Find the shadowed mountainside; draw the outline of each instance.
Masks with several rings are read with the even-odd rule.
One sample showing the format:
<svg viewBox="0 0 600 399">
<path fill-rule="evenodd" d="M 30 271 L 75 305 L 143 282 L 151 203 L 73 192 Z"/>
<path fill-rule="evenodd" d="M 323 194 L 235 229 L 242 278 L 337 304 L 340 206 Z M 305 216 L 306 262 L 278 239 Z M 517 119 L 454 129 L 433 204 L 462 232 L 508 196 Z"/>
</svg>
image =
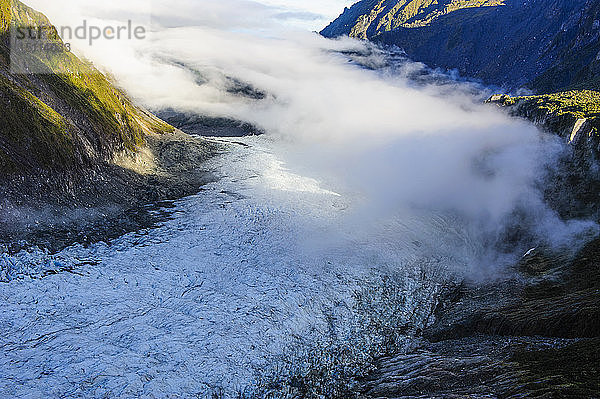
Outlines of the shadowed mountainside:
<svg viewBox="0 0 600 399">
<path fill-rule="evenodd" d="M 348 9 L 321 33 L 329 38 L 344 35 L 400 47 L 412 59 L 432 66 L 458 70 L 461 74 L 512 90 L 524 87 L 546 94 L 516 97 L 496 94 L 488 101 L 503 107 L 513 116 L 527 119 L 568 142 L 561 161 L 549 174 L 542 187 L 547 202 L 565 219 L 600 219 L 600 177 L 598 163 L 600 156 L 600 71 L 600 2 L 591 0 L 509 0 L 497 1 L 363 0 Z M 377 398 L 439 398 L 486 397 L 519 398 L 597 397 L 600 390 L 598 382 L 598 344 L 600 335 L 599 268 L 600 241 L 595 239 L 573 254 L 568 250 L 531 249 L 510 272 L 510 276 L 487 282 L 465 282 L 447 286 L 437 300 L 434 323 L 422 331 L 422 345 L 407 352 L 393 353 L 378 359 L 369 375 L 356 388 L 340 397 Z"/>
<path fill-rule="evenodd" d="M 343 14 L 320 33 L 327 37 L 349 36 L 397 46 L 405 51 L 410 58 L 432 66 L 458 70 L 462 75 L 478 78 L 489 84 L 514 88 L 525 86 L 540 92 L 549 92 L 570 88 L 600 89 L 600 3 L 593 0 L 480 0 L 476 1 L 446 0 L 364 0 L 345 10 Z"/>
<path fill-rule="evenodd" d="M 584 247 L 572 258 L 564 253 L 546 253 L 542 250 L 533 251 L 524 257 L 516 268 L 519 274 L 513 278 L 485 284 L 465 283 L 448 287 L 440 296 L 436 310 L 436 322 L 423 332 L 423 344 L 408 353 L 389 356 L 379 359 L 373 372 L 362 381 L 358 390 L 362 399 L 387 398 L 470 398 L 489 397 L 512 398 L 596 398 L 600 388 L 597 378 L 600 334 L 600 306 L 598 269 L 600 241 L 595 240 Z"/>
<path fill-rule="evenodd" d="M 600 92 L 588 90 L 575 90 L 563 92 L 533 96 L 511 97 L 507 95 L 496 95 L 491 97 L 488 102 L 505 108 L 510 115 L 526 119 L 534 123 L 544 130 L 557 134 L 568 144 L 562 160 L 550 173 L 544 186 L 546 199 L 564 219 L 578 218 L 600 220 L 600 172 L 598 166 L 600 158 Z"/>
</svg>

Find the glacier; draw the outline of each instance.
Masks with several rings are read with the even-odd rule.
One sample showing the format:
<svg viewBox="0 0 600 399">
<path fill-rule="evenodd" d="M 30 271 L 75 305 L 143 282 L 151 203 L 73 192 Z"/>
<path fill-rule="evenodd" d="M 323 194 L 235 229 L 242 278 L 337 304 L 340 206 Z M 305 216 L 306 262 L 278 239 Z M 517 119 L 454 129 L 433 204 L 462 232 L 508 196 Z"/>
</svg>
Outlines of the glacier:
<svg viewBox="0 0 600 399">
<path fill-rule="evenodd" d="M 384 340 L 397 326 L 401 326 L 399 345 L 409 345 L 416 332 L 430 321 L 438 287 L 465 271 L 473 250 L 471 238 L 454 219 L 437 214 L 402 215 L 379 222 L 369 231 L 359 230 L 345 219 L 358 199 L 323 186 L 318 180 L 289 171 L 273 149 L 277 144 L 266 136 L 219 140 L 230 149 L 210 163 L 222 175 L 198 194 L 175 202 L 170 216 L 157 227 L 134 232 L 117 239 L 88 246 L 74 245 L 54 255 L 38 249 L 0 255 L 0 268 L 5 274 L 0 286 L 0 391 L 3 397 L 27 398 L 126 397 L 261 397 L 270 381 L 308 372 L 310 368 L 342 361 L 358 370 L 384 349 Z"/>
</svg>

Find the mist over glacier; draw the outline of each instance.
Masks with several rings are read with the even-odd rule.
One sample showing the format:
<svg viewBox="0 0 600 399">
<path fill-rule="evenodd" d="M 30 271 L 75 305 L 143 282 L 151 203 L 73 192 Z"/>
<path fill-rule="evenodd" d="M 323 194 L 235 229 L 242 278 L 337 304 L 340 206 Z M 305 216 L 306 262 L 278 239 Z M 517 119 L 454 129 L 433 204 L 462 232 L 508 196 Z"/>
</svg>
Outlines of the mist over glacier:
<svg viewBox="0 0 600 399">
<path fill-rule="evenodd" d="M 138 101 L 153 110 L 174 109 L 178 111 L 250 122 L 266 132 L 273 141 L 275 151 L 286 166 L 318 180 L 326 189 L 360 198 L 350 220 L 363 230 L 410 208 L 450 213 L 464 221 L 471 234 L 479 237 L 484 253 L 519 223 L 530 227 L 522 243 L 515 243 L 515 252 L 526 250 L 528 245 L 565 244 L 575 235 L 594 225 L 582 222 L 562 222 L 544 203 L 540 188 L 546 170 L 553 167 L 563 148 L 557 138 L 543 135 L 531 124 L 509 118 L 497 110 L 480 104 L 485 89 L 458 83 L 443 86 L 435 83 L 416 85 L 408 76 L 416 71 L 427 73 L 425 66 L 405 60 L 399 65 L 390 64 L 385 52 L 366 43 L 348 39 L 328 40 L 306 30 L 298 19 L 311 19 L 306 10 L 330 16 L 341 1 L 320 4 L 270 1 L 257 2 L 241 0 L 217 1 L 178 0 L 170 2 L 82 2 L 66 7 L 60 2 L 38 5 L 61 23 L 61 18 L 75 20 L 86 18 L 99 24 L 131 18 L 150 23 L 152 33 L 143 41 L 102 41 L 92 46 L 80 43 L 79 50 L 114 75 L 119 83 Z M 250 96 L 239 90 L 239 85 L 260 95 Z M 58 11 L 70 9 L 67 17 Z M 516 220 L 511 216 L 517 213 L 521 219 Z"/>
<path fill-rule="evenodd" d="M 541 189 L 547 168 L 553 168 L 565 145 L 525 122 L 509 118 L 494 108 L 480 105 L 485 88 L 448 79 L 414 82 L 412 76 L 433 74 L 423 65 L 405 60 L 396 63 L 386 51 L 349 39 L 327 40 L 306 29 L 336 8 L 314 2 L 222 0 L 130 1 L 31 1 L 27 3 L 47 13 L 56 24 L 77 25 L 84 19 L 101 26 L 134 20 L 152 27 L 147 40 L 74 43 L 75 48 L 109 73 L 136 101 L 155 111 L 167 109 L 250 122 L 265 132 L 262 136 L 231 139 L 216 138 L 227 150 L 208 164 L 221 177 L 197 195 L 174 202 L 171 217 L 155 228 L 125 235 L 113 242 L 71 246 L 57 255 L 35 250 L 0 257 L 0 301 L 5 304 L 0 320 L 4 333 L 0 341 L 0 388 L 17 396 L 32 392 L 48 396 L 170 396 L 228 397 L 259 392 L 272 381 L 322 368 L 335 375 L 342 368 L 358 368 L 386 351 L 391 330 L 397 351 L 430 322 L 441 285 L 467 278 L 488 279 L 511 270 L 501 267 L 517 259 L 533 245 L 570 245 L 597 227 L 585 221 L 562 221 L 545 203 Z M 506 237 L 518 229 L 517 239 L 501 247 Z M 58 270 L 54 275 L 38 279 L 47 269 Z"/>
</svg>

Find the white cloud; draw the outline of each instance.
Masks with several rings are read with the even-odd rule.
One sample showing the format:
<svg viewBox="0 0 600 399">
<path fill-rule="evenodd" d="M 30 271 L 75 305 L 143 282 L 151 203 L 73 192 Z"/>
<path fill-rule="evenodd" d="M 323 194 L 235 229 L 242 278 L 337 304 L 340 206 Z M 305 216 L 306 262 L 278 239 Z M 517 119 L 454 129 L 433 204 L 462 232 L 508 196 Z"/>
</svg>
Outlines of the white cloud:
<svg viewBox="0 0 600 399">
<path fill-rule="evenodd" d="M 511 119 L 494 109 L 477 104 L 461 90 L 443 91 L 434 86 L 416 88 L 402 75 L 388 75 L 358 67 L 339 54 L 342 50 L 369 53 L 368 45 L 350 39 L 331 41 L 304 30 L 281 24 L 281 12 L 301 12 L 328 15 L 345 2 L 324 3 L 292 1 L 188 0 L 156 1 L 152 5 L 156 31 L 149 40 L 110 42 L 82 48 L 91 59 L 108 69 L 137 101 L 153 109 L 170 108 L 249 121 L 261 127 L 280 144 L 282 158 L 291 166 L 329 184 L 334 192 L 356 192 L 368 199 L 359 224 L 376 215 L 384 218 L 403 207 L 421 207 L 438 211 L 452 211 L 468 219 L 481 235 L 499 233 L 517 205 L 523 207 L 545 236 L 564 237 L 581 226 L 564 225 L 544 204 L 541 194 L 535 187 L 545 168 L 554 161 L 561 147 L 529 124 Z M 266 99 L 258 100 L 241 97 L 227 90 L 231 78 L 267 93 Z M 103 13 L 90 7 L 96 18 L 122 19 L 127 13 L 109 0 L 103 4 Z M 41 7 L 51 12 L 59 1 Z M 369 56 L 376 63 L 382 57 L 375 52 Z M 420 64 L 409 64 L 407 68 L 420 69 Z M 137 14 L 140 8 L 131 8 L 131 15 Z M 116 9 L 119 15 L 109 16 Z"/>
</svg>

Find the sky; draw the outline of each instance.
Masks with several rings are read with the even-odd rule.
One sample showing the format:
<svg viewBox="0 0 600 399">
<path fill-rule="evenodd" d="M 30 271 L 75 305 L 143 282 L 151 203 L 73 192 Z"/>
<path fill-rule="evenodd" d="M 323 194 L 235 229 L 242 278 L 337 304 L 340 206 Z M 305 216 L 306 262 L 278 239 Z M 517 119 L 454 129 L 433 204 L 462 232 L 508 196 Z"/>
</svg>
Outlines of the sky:
<svg viewBox="0 0 600 399">
<path fill-rule="evenodd" d="M 350 6 L 357 1 L 354 0 L 258 0 L 263 4 L 280 8 L 291 12 L 306 13 L 306 17 L 302 19 L 291 20 L 295 25 L 313 30 L 319 31 L 340 15 L 344 8 Z"/>
<path fill-rule="evenodd" d="M 278 22 L 288 27 L 313 31 L 320 31 L 341 14 L 345 7 L 351 6 L 356 0 L 237 0 L 233 1 L 209 0 L 194 0 L 190 1 L 174 0 L 166 2 L 161 0 L 129 0 L 125 6 L 121 0 L 106 0 L 100 3 L 101 8 L 114 10 L 143 10 L 138 16 L 143 20 L 151 14 L 164 14 L 166 5 L 168 10 L 181 9 L 197 10 L 187 15 L 194 20 L 203 20 L 219 15 L 222 21 L 246 19 L 247 23 L 258 22 L 267 25 L 274 22 Z M 67 21 L 78 15 L 86 14 L 82 10 L 91 10 L 99 8 L 98 2 L 90 0 L 54 0 L 50 3 L 46 0 L 25 0 L 25 3 L 48 14 L 53 21 Z M 235 8 L 230 7 L 232 3 L 236 4 Z M 220 11 L 228 16 L 220 15 Z M 149 14 L 143 17 L 143 13 Z"/>
</svg>

